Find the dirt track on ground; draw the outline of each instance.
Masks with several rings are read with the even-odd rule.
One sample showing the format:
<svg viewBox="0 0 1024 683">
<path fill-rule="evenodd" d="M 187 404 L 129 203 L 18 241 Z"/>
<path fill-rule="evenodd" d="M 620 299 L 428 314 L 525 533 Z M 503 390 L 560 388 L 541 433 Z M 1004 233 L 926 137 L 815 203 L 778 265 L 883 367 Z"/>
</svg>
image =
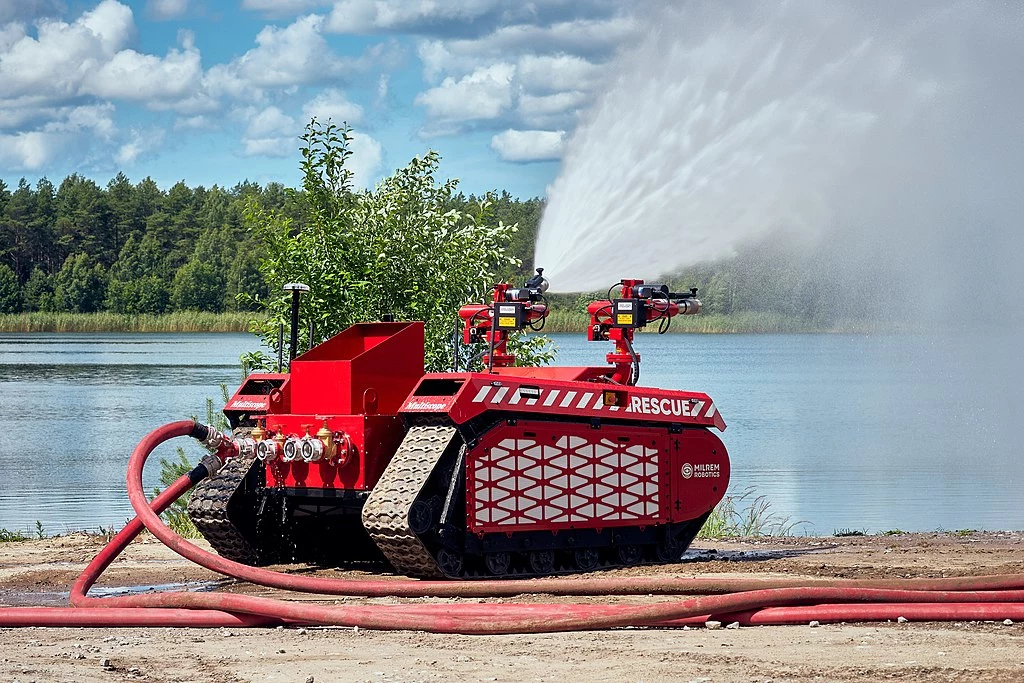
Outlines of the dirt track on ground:
<svg viewBox="0 0 1024 683">
<path fill-rule="evenodd" d="M 765 627 L 713 630 L 628 629 L 564 634 L 474 637 L 329 628 L 228 630 L 146 629 L 0 629 L 0 681 L 308 681 L 535 681 L 877 681 L 1024 681 L 1024 623 L 887 624 Z M 912 578 L 1024 572 L 1024 532 L 1009 533 L 935 534 L 833 538 L 793 538 L 696 543 L 684 563 L 600 573 L 604 576 L 628 574 L 695 576 L 765 575 L 864 578 Z M 39 541 L 0 544 L 0 605 L 66 605 L 68 586 L 103 543 L 100 539 L 78 534 Z M 193 585 L 261 595 L 276 595 L 275 591 L 230 583 L 181 559 L 148 536 L 136 542 L 108 571 L 94 595 L 148 586 Z M 363 572 L 325 571 L 330 577 L 365 576 Z M 347 598 L 344 603 L 396 602 Z M 617 601 L 641 602 L 666 599 L 637 597 Z M 550 597 L 524 596 L 523 600 L 553 601 Z"/>
</svg>

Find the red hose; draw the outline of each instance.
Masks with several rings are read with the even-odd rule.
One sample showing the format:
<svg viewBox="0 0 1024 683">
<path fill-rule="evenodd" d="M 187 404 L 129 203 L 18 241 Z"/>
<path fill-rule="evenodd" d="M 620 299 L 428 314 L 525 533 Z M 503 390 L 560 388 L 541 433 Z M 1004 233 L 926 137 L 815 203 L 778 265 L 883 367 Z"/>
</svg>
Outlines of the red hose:
<svg viewBox="0 0 1024 683">
<path fill-rule="evenodd" d="M 193 432 L 194 422 L 184 421 L 165 425 L 148 434 L 133 451 L 127 475 L 129 497 L 137 516 L 90 562 L 71 590 L 71 608 L 0 608 L 0 626 L 154 626 L 231 627 L 289 624 L 343 625 L 386 630 L 403 629 L 472 634 L 531 633 L 636 626 L 678 626 L 701 623 L 710 618 L 752 624 L 893 620 L 901 616 L 909 620 L 981 620 L 1024 619 L 1024 575 L 881 581 L 821 580 L 808 585 L 792 579 L 687 579 L 664 577 L 594 579 L 578 578 L 463 582 L 400 580 L 346 580 L 296 576 L 243 565 L 202 550 L 168 529 L 158 514 L 193 485 L 188 476 L 182 477 L 153 501 L 147 501 L 141 480 L 145 461 L 159 443 Z M 289 590 L 335 595 L 418 597 L 490 597 L 534 593 L 569 595 L 701 594 L 705 597 L 641 605 L 547 604 L 459 604 L 342 606 L 322 605 L 231 594 L 175 592 L 97 599 L 86 595 L 99 576 L 144 527 L 180 555 L 212 571 L 265 586 Z"/>
</svg>

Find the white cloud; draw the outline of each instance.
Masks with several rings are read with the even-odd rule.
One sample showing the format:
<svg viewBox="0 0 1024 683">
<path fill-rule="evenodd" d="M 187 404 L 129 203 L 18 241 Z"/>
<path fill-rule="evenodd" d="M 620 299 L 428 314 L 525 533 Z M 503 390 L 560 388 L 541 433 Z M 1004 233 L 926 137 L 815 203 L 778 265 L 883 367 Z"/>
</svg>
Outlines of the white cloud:
<svg viewBox="0 0 1024 683">
<path fill-rule="evenodd" d="M 526 54 L 517 62 L 517 76 L 523 87 L 531 91 L 541 93 L 555 93 L 565 91 L 577 91 L 590 89 L 598 83 L 603 67 L 578 56 L 563 54 L 553 56 Z"/>
<path fill-rule="evenodd" d="M 116 134 L 116 128 L 113 118 L 115 108 L 113 104 L 108 103 L 104 104 L 81 106 L 67 109 L 62 119 L 48 123 L 43 129 L 49 132 L 66 132 L 75 133 L 87 131 L 92 135 L 105 140 L 111 139 Z"/>
<path fill-rule="evenodd" d="M 243 0 L 242 5 L 243 9 L 257 11 L 269 16 L 278 17 L 292 15 L 319 7 L 331 5 L 331 0 Z"/>
<path fill-rule="evenodd" d="M 236 61 L 233 66 L 239 77 L 252 84 L 261 87 L 277 87 L 316 82 L 340 75 L 343 64 L 327 44 L 321 33 L 323 18 L 314 14 L 299 18 L 287 27 L 265 26 L 256 37 L 257 47 L 249 51 Z"/>
<path fill-rule="evenodd" d="M 637 23 L 626 15 L 599 19 L 579 19 L 544 25 L 525 24 L 505 25 L 480 38 L 422 41 L 417 49 L 424 68 L 424 77 L 432 83 L 442 74 L 458 74 L 467 73 L 485 64 L 499 60 L 508 60 L 511 54 L 526 57 L 540 55 L 576 59 L 590 63 L 607 61 L 620 46 L 636 35 Z"/>
<path fill-rule="evenodd" d="M 258 111 L 248 110 L 242 113 L 249 121 L 243 138 L 244 152 L 245 156 L 264 156 L 283 157 L 291 155 L 298 148 L 297 137 L 299 127 L 294 118 L 287 115 L 275 106 L 270 106 Z"/>
<path fill-rule="evenodd" d="M 164 139 L 164 132 L 158 128 L 146 131 L 133 130 L 129 141 L 121 145 L 114 157 L 115 161 L 121 166 L 129 166 L 133 164 L 140 158 L 153 152 L 162 146 Z"/>
<path fill-rule="evenodd" d="M 526 16 L 525 4 L 501 4 L 501 18 L 495 29 L 480 37 L 421 41 L 417 47 L 425 80 L 433 85 L 414 100 L 427 111 L 428 121 L 421 134 L 428 136 L 459 133 L 469 126 L 521 130 L 561 130 L 575 125 L 580 111 L 592 102 L 606 77 L 607 63 L 621 44 L 638 31 L 637 22 L 626 13 L 632 3 L 611 4 L 598 2 L 588 6 L 555 0 L 550 3 L 537 3 L 532 16 Z M 498 67 L 508 79 L 508 88 L 500 87 L 485 77 Z"/>
<path fill-rule="evenodd" d="M 510 129 L 492 137 L 491 146 L 503 160 L 520 163 L 559 159 L 563 153 L 565 140 L 565 131 L 521 130 L 514 130 Z"/>
<path fill-rule="evenodd" d="M 251 117 L 246 133 L 246 137 L 263 137 L 294 132 L 296 124 L 293 118 L 284 114 L 280 109 L 274 106 L 270 106 Z"/>
<path fill-rule="evenodd" d="M 347 123 L 351 125 L 360 122 L 364 112 L 360 105 L 350 102 L 340 90 L 331 88 L 325 90 L 304 105 L 303 114 L 306 121 L 316 117 L 318 121 L 325 122 L 329 119 L 336 124 Z"/>
<path fill-rule="evenodd" d="M 125 42 L 135 36 L 134 20 L 132 10 L 116 0 L 103 0 L 94 10 L 84 13 L 75 25 L 93 33 L 100 41 L 105 53 L 110 54 L 123 46 Z"/>
<path fill-rule="evenodd" d="M 479 69 L 457 81 L 451 77 L 447 78 L 438 86 L 419 94 L 415 99 L 415 103 L 424 107 L 430 117 L 444 121 L 465 121 L 497 118 L 512 107 L 511 81 L 516 68 L 510 64 L 500 63 Z"/>
<path fill-rule="evenodd" d="M 41 20 L 37 28 L 37 39 L 29 35 L 19 26 L 20 36 L 7 35 L 8 48 L 0 55 L 0 98 L 8 98 L 26 94 L 45 95 L 55 98 L 71 97 L 77 95 L 82 81 L 96 65 L 108 62 L 135 33 L 131 9 L 113 0 L 105 0 L 93 10 L 85 13 L 72 24 L 49 19 Z"/>
<path fill-rule="evenodd" d="M 59 14 L 62 9 L 62 3 L 58 0 L 8 0 L 0 4 L 0 24 L 17 21 L 30 21 L 45 16 L 53 16 Z"/>
<path fill-rule="evenodd" d="M 177 119 L 174 124 L 174 130 L 178 131 L 187 130 L 196 130 L 209 129 L 214 127 L 213 121 L 206 116 L 202 115 L 194 115 Z"/>
<path fill-rule="evenodd" d="M 18 23 L 8 23 L 6 24 L 0 23 L 0 54 L 6 53 L 11 47 L 25 35 L 25 29 L 23 25 Z"/>
<path fill-rule="evenodd" d="M 602 19 L 619 13 L 634 4 L 634 0 L 590 0 L 583 4 L 576 0 L 535 0 L 527 2 L 520 0 L 335 0 L 328 21 L 328 30 L 347 34 L 392 33 L 440 36 L 478 36 L 487 34 L 502 26 L 522 24 L 544 26 L 560 23 L 567 19 Z M 245 0 L 246 4 L 269 5 L 271 0 Z"/>
<path fill-rule="evenodd" d="M 357 188 L 369 188 L 379 176 L 382 163 L 382 145 L 372 137 L 358 133 L 353 133 L 349 146 L 352 154 L 346 161 L 346 166 L 353 172 L 352 180 L 353 186 Z"/>
<path fill-rule="evenodd" d="M 131 8 L 112 0 L 103 0 L 92 10 L 84 13 L 71 23 L 48 19 L 38 22 L 35 36 L 30 35 L 22 25 L 7 25 L 0 35 L 0 108 L 26 107 L 26 98 L 35 100 L 36 117 L 45 117 L 47 108 L 81 101 L 83 97 L 137 101 L 153 108 L 172 108 L 195 97 L 202 80 L 201 56 L 189 32 L 179 34 L 182 49 L 172 49 L 163 57 L 141 53 L 126 47 L 134 39 L 136 30 Z"/>
<path fill-rule="evenodd" d="M 328 20 L 328 29 L 337 33 L 358 34 L 388 31 L 405 32 L 420 32 L 452 24 L 465 24 L 493 12 L 500 3 L 495 0 L 421 0 L 414 2 L 407 0 L 341 0 L 335 3 Z"/>
<path fill-rule="evenodd" d="M 600 83 L 604 67 L 576 56 L 566 55 L 546 56 L 524 55 L 514 64 L 503 62 L 479 67 L 469 74 L 458 79 L 449 76 L 439 85 L 420 94 L 415 101 L 426 109 L 429 119 L 425 133 L 435 135 L 459 133 L 469 122 L 489 121 L 496 129 L 511 125 L 516 128 L 543 129 L 559 129 L 574 125 L 579 111 L 591 102 Z"/>
<path fill-rule="evenodd" d="M 627 39 L 635 35 L 638 25 L 631 17 L 615 16 L 607 19 L 579 19 L 546 25 L 519 24 L 500 27 L 490 35 L 476 41 L 453 41 L 453 52 L 457 54 L 468 50 L 476 52 L 481 46 L 492 53 L 510 51 L 526 51 L 543 54 L 556 54 L 563 53 L 609 57 Z"/>
<path fill-rule="evenodd" d="M 389 92 L 390 82 L 390 76 L 387 74 L 381 74 L 378 80 L 376 98 L 374 103 L 378 106 L 382 106 L 387 100 Z"/>
<path fill-rule="evenodd" d="M 259 138 L 255 139 L 244 139 L 244 156 L 288 157 L 295 150 L 295 146 L 291 140 L 286 138 Z"/>
<path fill-rule="evenodd" d="M 517 113 L 520 119 L 525 123 L 535 127 L 542 127 L 555 123 L 566 125 L 575 122 L 576 116 L 592 99 L 590 94 L 579 91 L 569 91 L 553 94 L 536 96 L 524 94 L 519 99 L 517 107 Z"/>
<path fill-rule="evenodd" d="M 80 92 L 101 97 L 150 102 L 154 100 L 178 99 L 191 95 L 201 81 L 202 76 L 201 57 L 198 49 L 189 44 L 182 50 L 173 49 L 163 58 L 130 50 L 123 50 L 114 55 L 109 61 L 85 77 Z"/>
<path fill-rule="evenodd" d="M 47 111 L 51 119 L 36 129 L 7 134 L 0 134 L 0 166 L 12 170 L 38 171 L 59 158 L 68 158 L 81 151 L 103 146 L 115 138 L 117 131 L 113 120 L 114 106 L 107 104 L 60 108 Z"/>
<path fill-rule="evenodd" d="M 164 20 L 173 19 L 182 16 L 188 9 L 189 0 L 147 0 L 146 8 L 150 16 L 157 20 Z"/>
<path fill-rule="evenodd" d="M 42 169 L 55 155 L 59 142 L 55 136 L 38 131 L 32 131 L 6 135 L 0 134 L 0 166 L 14 170 L 36 171 Z"/>
<path fill-rule="evenodd" d="M 324 17 L 309 14 L 282 28 L 271 25 L 264 27 L 256 37 L 256 46 L 232 62 L 212 66 L 202 79 L 203 97 L 192 102 L 191 113 L 203 112 L 203 107 L 224 97 L 255 102 L 264 102 L 268 90 L 278 90 L 321 82 L 338 82 L 373 67 L 389 68 L 397 64 L 402 50 L 396 41 L 389 41 L 371 45 L 359 57 L 339 57 L 328 44 L 322 34 Z"/>
</svg>

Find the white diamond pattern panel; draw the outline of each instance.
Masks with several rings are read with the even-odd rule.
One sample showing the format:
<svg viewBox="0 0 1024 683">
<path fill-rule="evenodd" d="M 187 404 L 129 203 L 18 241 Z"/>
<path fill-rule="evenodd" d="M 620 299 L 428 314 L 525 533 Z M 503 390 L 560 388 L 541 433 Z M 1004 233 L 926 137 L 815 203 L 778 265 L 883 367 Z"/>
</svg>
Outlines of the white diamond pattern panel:
<svg viewBox="0 0 1024 683">
<path fill-rule="evenodd" d="M 655 518 L 659 510 L 658 448 L 634 443 L 623 444 L 608 438 L 592 441 L 579 436 L 561 436 L 552 443 L 542 443 L 536 438 L 505 438 L 471 460 L 473 483 L 471 515 L 476 527 L 511 527 L 541 523 L 556 525 L 601 522 L 623 522 Z"/>
</svg>

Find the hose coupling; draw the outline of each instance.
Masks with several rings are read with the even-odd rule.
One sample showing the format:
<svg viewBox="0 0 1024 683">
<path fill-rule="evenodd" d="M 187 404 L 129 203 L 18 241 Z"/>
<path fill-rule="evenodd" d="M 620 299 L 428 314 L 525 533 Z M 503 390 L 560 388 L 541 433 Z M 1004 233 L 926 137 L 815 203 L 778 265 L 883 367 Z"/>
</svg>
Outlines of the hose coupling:
<svg viewBox="0 0 1024 683">
<path fill-rule="evenodd" d="M 210 452 L 214 453 L 218 451 L 228 438 L 226 435 L 221 433 L 213 426 L 197 423 L 193 429 L 191 435 L 195 438 Z"/>
<path fill-rule="evenodd" d="M 207 478 L 213 478 L 220 470 L 224 463 L 216 454 L 211 453 L 206 455 L 201 459 L 200 464 L 207 469 Z"/>
</svg>

